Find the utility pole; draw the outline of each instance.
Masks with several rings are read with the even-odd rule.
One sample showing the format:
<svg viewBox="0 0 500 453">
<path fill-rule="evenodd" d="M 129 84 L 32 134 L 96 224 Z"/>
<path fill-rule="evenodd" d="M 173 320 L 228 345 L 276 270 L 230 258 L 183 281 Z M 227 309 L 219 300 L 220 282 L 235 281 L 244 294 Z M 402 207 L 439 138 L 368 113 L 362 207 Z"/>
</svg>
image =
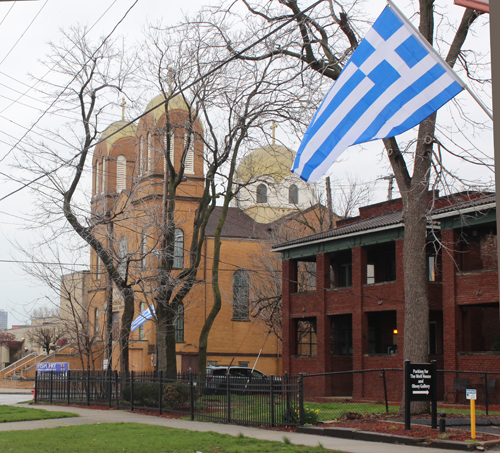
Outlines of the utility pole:
<svg viewBox="0 0 500 453">
<path fill-rule="evenodd" d="M 391 174 L 386 176 L 377 178 L 377 180 L 385 180 L 389 181 L 388 189 L 388 193 L 387 200 L 388 201 L 392 200 L 393 195 L 394 183 L 395 175 L 393 174 Z"/>
<path fill-rule="evenodd" d="M 331 229 L 334 227 L 333 216 L 332 196 L 331 191 L 331 187 L 330 176 L 326 177 L 326 190 L 327 200 L 328 222 L 328 228 Z"/>
</svg>

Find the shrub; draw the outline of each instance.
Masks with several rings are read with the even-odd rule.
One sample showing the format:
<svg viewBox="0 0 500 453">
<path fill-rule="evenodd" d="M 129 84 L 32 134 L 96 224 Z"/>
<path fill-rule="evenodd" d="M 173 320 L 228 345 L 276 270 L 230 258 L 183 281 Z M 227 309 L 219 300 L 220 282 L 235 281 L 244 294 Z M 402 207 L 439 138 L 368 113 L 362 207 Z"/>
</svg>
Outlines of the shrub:
<svg viewBox="0 0 500 453">
<path fill-rule="evenodd" d="M 141 406 L 158 406 L 159 384 L 153 383 L 146 384 L 144 383 L 134 383 L 134 404 Z M 130 402 L 131 385 L 126 385 L 122 392 L 122 396 L 125 401 Z"/>
<path fill-rule="evenodd" d="M 189 384 L 179 382 L 172 385 L 165 385 L 163 392 L 163 405 L 171 409 L 182 408 L 188 405 L 190 400 L 190 389 Z"/>
<path fill-rule="evenodd" d="M 318 423 L 319 417 L 319 409 L 311 409 L 304 405 L 304 418 L 303 423 L 306 425 L 314 425 Z M 299 407 L 293 407 L 286 418 L 288 422 L 297 423 L 299 422 Z"/>
</svg>

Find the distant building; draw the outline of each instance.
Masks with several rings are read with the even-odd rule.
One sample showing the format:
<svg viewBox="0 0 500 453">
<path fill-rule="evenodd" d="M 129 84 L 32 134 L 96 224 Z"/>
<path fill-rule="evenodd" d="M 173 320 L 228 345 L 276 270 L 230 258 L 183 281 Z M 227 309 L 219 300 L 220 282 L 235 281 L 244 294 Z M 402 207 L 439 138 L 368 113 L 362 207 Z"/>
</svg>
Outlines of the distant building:
<svg viewBox="0 0 500 453">
<path fill-rule="evenodd" d="M 8 327 L 8 312 L 1 310 L 0 311 L 0 330 L 6 330 Z"/>
</svg>

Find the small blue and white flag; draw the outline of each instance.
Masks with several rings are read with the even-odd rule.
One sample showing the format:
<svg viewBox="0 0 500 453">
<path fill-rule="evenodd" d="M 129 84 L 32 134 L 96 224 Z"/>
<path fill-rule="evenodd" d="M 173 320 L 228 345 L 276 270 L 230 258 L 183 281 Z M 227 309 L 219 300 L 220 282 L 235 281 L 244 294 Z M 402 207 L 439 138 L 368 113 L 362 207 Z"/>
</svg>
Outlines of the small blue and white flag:
<svg viewBox="0 0 500 453">
<path fill-rule="evenodd" d="M 322 102 L 306 132 L 291 170 L 307 182 L 314 182 L 323 176 L 342 152 L 352 145 L 398 135 L 417 125 L 464 89 L 462 82 L 446 63 L 438 56 L 404 17 L 387 6 L 352 55 L 339 77 Z"/>
<path fill-rule="evenodd" d="M 131 333 L 135 330 L 147 321 L 147 320 L 152 319 L 153 314 L 155 314 L 155 310 L 153 305 L 151 308 L 148 308 L 142 312 L 139 316 L 134 319 L 131 325 Z"/>
</svg>

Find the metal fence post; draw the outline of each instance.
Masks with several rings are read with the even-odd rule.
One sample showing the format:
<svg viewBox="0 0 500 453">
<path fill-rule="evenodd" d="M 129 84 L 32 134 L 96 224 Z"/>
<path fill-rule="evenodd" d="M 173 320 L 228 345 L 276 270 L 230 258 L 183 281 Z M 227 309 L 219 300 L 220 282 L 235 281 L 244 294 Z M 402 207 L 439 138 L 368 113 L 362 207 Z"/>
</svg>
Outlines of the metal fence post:
<svg viewBox="0 0 500 453">
<path fill-rule="evenodd" d="M 71 376 L 71 372 L 69 369 L 67 372 L 67 380 L 66 378 L 67 386 L 67 404 L 70 405 L 71 398 L 70 380 Z"/>
<path fill-rule="evenodd" d="M 306 373 L 300 373 L 299 376 L 298 380 L 299 388 L 299 424 L 301 427 L 304 423 L 305 414 L 304 413 L 304 388 L 303 381 L 305 374 Z"/>
<path fill-rule="evenodd" d="M 388 402 L 387 390 L 386 379 L 386 375 L 385 370 L 384 368 L 382 372 L 383 382 L 384 394 L 386 410 L 386 413 L 389 413 Z"/>
<path fill-rule="evenodd" d="M 271 427 L 275 427 L 275 415 L 274 394 L 274 377 L 272 374 L 270 377 L 270 419 Z"/>
<path fill-rule="evenodd" d="M 226 395 L 227 401 L 227 413 L 226 422 L 229 424 L 231 421 L 231 396 L 230 379 L 230 375 L 228 374 L 226 375 L 227 389 Z"/>
<path fill-rule="evenodd" d="M 35 375 L 34 390 L 34 402 L 36 405 L 37 401 L 37 394 L 39 385 L 38 376 L 38 371 L 35 371 Z"/>
<path fill-rule="evenodd" d="M 286 421 L 288 422 L 292 420 L 291 414 L 290 401 L 290 396 L 289 379 L 288 372 L 285 371 L 284 376 L 285 385 L 284 387 L 286 402 Z"/>
<path fill-rule="evenodd" d="M 190 397 L 190 416 L 192 421 L 194 421 L 194 410 L 195 406 L 194 399 L 194 389 L 192 371 L 193 370 L 189 369 L 189 377 Z"/>
<path fill-rule="evenodd" d="M 50 371 L 50 404 L 52 404 L 53 400 L 53 371 Z"/>
<path fill-rule="evenodd" d="M 88 369 L 87 372 L 87 406 L 90 406 L 90 369 Z"/>
<path fill-rule="evenodd" d="M 489 415 L 489 403 L 488 384 L 487 373 L 485 373 L 484 376 L 485 397 L 485 409 L 486 415 Z"/>
<path fill-rule="evenodd" d="M 131 371 L 130 374 L 130 411 L 133 411 L 134 409 L 134 371 Z"/>
<path fill-rule="evenodd" d="M 159 378 L 159 414 L 162 415 L 163 409 L 163 372 L 161 369 L 158 374 Z"/>
<path fill-rule="evenodd" d="M 116 403 L 116 408 L 119 409 L 119 396 L 120 398 L 119 391 L 119 381 L 118 372 L 119 371 L 115 370 L 115 385 Z"/>
<path fill-rule="evenodd" d="M 109 395 L 108 396 L 108 400 L 109 408 L 113 407 L 112 406 L 112 378 L 111 369 L 107 368 L 106 373 L 108 384 L 108 391 Z"/>
</svg>

